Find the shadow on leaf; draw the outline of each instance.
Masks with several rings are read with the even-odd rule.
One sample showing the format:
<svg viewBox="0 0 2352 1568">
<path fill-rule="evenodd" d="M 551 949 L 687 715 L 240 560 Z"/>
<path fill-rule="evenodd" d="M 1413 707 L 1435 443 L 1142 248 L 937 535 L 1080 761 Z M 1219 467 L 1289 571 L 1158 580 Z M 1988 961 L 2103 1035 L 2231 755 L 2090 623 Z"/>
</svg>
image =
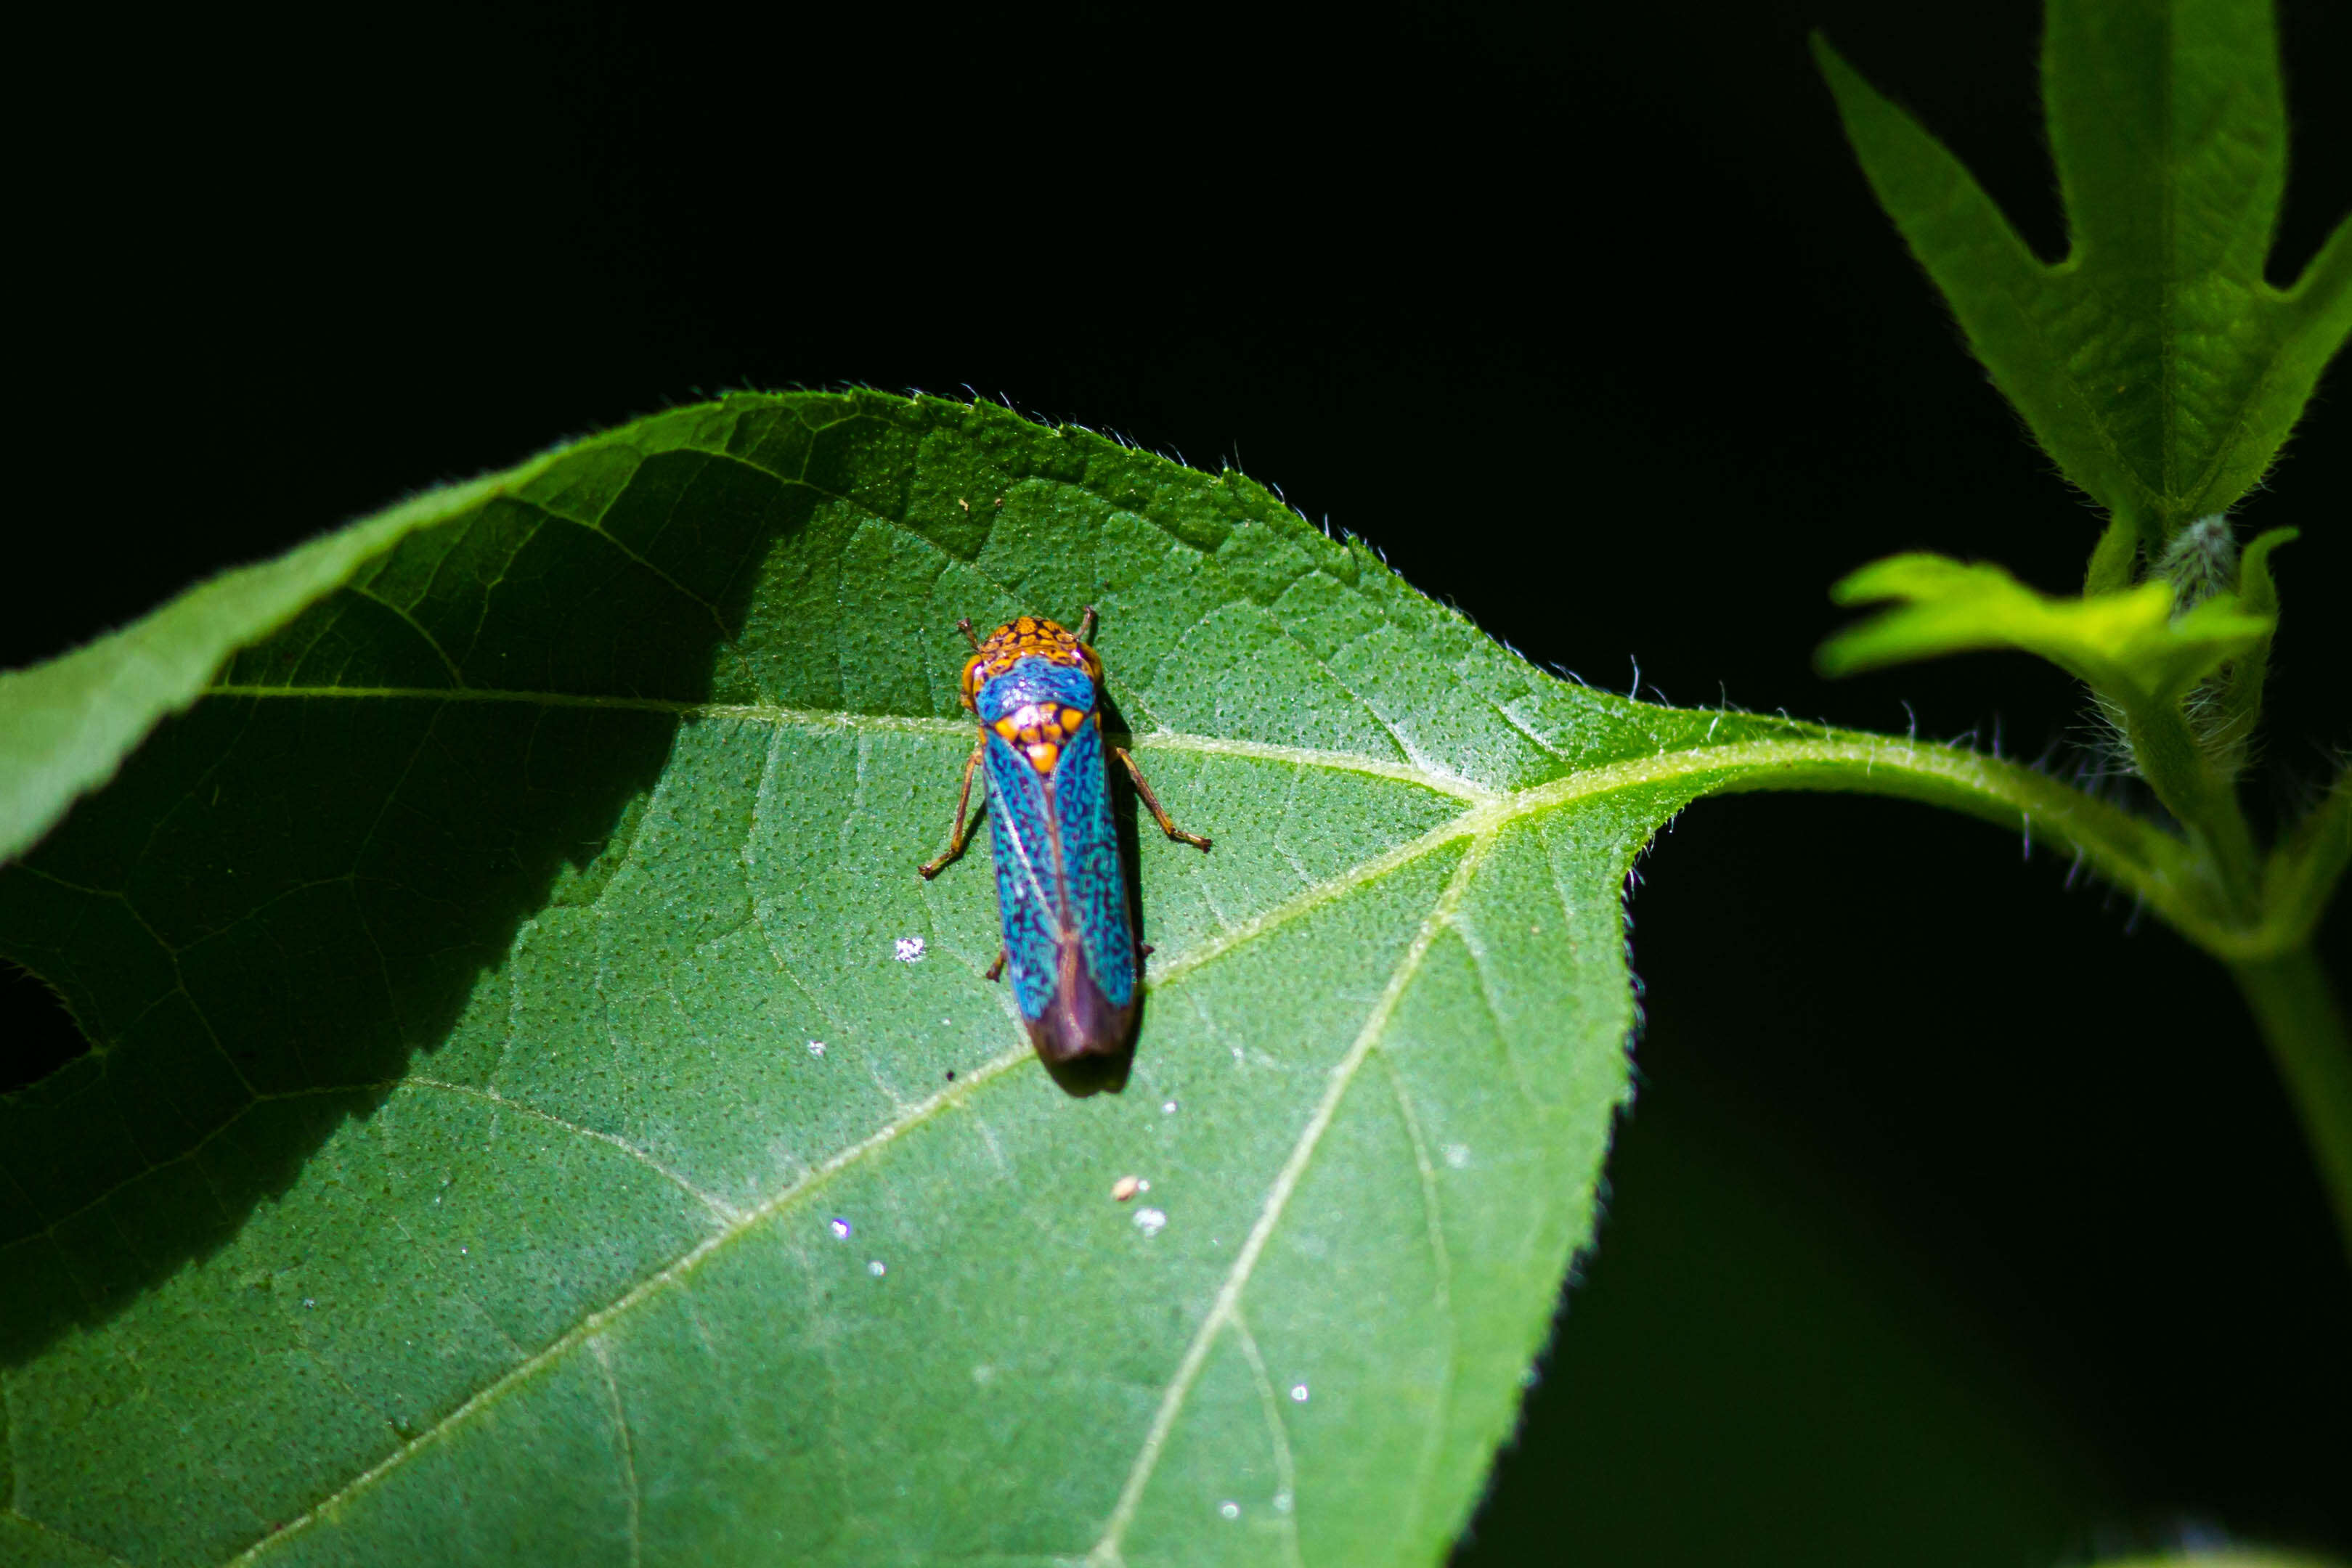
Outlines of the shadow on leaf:
<svg viewBox="0 0 2352 1568">
<path fill-rule="evenodd" d="M 436 1051 L 532 916 L 551 903 L 592 900 L 667 762 L 689 705 L 756 696 L 737 646 L 763 560 L 808 520 L 818 491 L 777 477 L 798 467 L 771 449 L 756 465 L 709 452 L 640 453 L 607 443 L 585 446 L 531 486 L 411 535 L 285 631 L 236 658 L 215 695 L 163 727 L 23 862 L 0 870 L 0 951 L 58 991 L 94 1047 L 0 1103 L 0 1365 L 20 1365 L 72 1326 L 92 1327 L 232 1238 L 257 1206 L 282 1194 L 339 1124 L 374 1113 L 418 1056 Z M 813 430 L 769 430 L 769 446 L 823 446 Z"/>
</svg>

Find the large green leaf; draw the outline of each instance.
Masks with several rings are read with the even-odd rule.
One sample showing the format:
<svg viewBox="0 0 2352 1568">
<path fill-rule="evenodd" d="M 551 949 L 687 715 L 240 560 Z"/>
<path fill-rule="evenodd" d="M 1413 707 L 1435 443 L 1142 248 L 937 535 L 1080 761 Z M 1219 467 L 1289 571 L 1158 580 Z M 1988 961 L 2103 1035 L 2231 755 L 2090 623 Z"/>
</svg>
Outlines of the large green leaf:
<svg viewBox="0 0 2352 1568">
<path fill-rule="evenodd" d="M 2047 11 L 2042 72 L 2052 148 L 2067 213 L 2071 251 L 2055 264 L 2038 260 L 1960 162 L 1817 38 L 1815 49 L 1872 187 L 1952 307 L 1972 349 L 2070 479 L 2154 543 L 2192 518 L 2229 508 L 2260 479 L 2352 325 L 2352 220 L 2341 225 L 2299 280 L 2282 290 L 2264 278 L 2285 180 L 2285 120 L 2270 0 L 2052 0 Z"/>
<path fill-rule="evenodd" d="M 0 881 L 0 949 L 59 988 L 96 1049 L 0 1108 L 0 1443 L 11 1478 L 0 1554 L 32 1562 L 1432 1562 L 1466 1517 L 1591 1217 L 1633 1011 L 1620 922 L 1621 882 L 1651 831 L 1700 790 L 1843 762 L 1884 789 L 1944 798 L 1971 758 L 1745 717 L 1659 710 L 1550 679 L 1234 474 L 1210 477 L 1089 435 L 936 399 L 744 395 L 653 419 L 373 525 L 348 578 L 283 626 L 273 601 L 230 665 Z M 1165 800 L 1218 843 L 1208 857 L 1143 833 L 1136 853 L 1151 982 L 1133 1078 L 1123 1095 L 1066 1099 L 1036 1066 L 986 967 L 997 948 L 990 874 L 977 855 L 927 885 L 965 748 L 955 620 L 1099 606 L 1111 691 Z M 2163 849 L 2126 820 L 2011 769 L 2019 810 L 2065 814 L 2083 841 Z M 90 776 L 30 758 L 61 798 Z"/>
</svg>

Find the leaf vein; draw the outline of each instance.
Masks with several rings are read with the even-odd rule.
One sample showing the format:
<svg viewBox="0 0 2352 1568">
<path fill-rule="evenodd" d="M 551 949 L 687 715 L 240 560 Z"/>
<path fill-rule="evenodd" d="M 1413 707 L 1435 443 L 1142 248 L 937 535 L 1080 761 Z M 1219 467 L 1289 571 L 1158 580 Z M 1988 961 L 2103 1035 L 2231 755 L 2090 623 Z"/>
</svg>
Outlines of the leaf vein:
<svg viewBox="0 0 2352 1568">
<path fill-rule="evenodd" d="M 355 597 L 373 602 L 400 620 L 432 651 L 447 670 L 454 685 L 462 687 L 467 684 L 459 666 L 439 642 L 415 617 L 411 611 L 375 593 L 368 587 L 354 581 L 345 585 L 346 590 Z"/>
<path fill-rule="evenodd" d="M 1475 839 L 1420 925 L 1349 1049 L 1331 1071 L 1323 1093 L 1272 1185 L 1258 1217 L 1171 1381 L 1132 1465 L 1116 1505 L 1087 1561 L 1105 1565 L 1119 1563 L 1119 1546 L 1131 1522 L 1169 1436 L 1200 1374 L 1218 1332 L 1234 1316 L 1255 1266 L 1363 1062 L 1383 1034 L 1439 931 L 1451 922 L 1493 839 L 1489 835 Z"/>
<path fill-rule="evenodd" d="M 6 1511 L 30 1528 L 90 1552 L 121 1568 L 137 1568 L 130 1561 L 89 1541 L 58 1527 L 12 1506 Z"/>
<path fill-rule="evenodd" d="M 1453 1270 L 1444 1232 L 1442 1207 L 1433 1167 L 1421 1124 L 1391 1052 L 1382 1049 L 1378 1054 L 1409 1136 L 1418 1172 L 1428 1239 L 1435 1277 L 1435 1306 L 1445 1325 L 1445 1356 L 1438 1396 L 1425 1428 L 1404 1534 L 1408 1541 L 1416 1538 L 1444 1437 L 1458 1367 L 1459 1333 L 1453 1309 Z"/>
<path fill-rule="evenodd" d="M 1245 1315 L 1236 1309 L 1233 1325 L 1238 1343 L 1252 1372 L 1268 1431 L 1276 1469 L 1277 1486 L 1285 1502 L 1276 1505 L 1285 1550 L 1285 1559 L 1291 1568 L 1303 1568 L 1295 1516 L 1298 1504 L 1294 1460 L 1282 1418 L 1280 1403 Z"/>
<path fill-rule="evenodd" d="M 611 1405 L 617 1456 L 625 1489 L 630 1568 L 639 1568 L 643 1555 L 642 1523 L 642 1490 L 635 1465 L 634 1442 L 625 1404 L 612 1363 L 612 1349 L 604 1335 L 588 1341 L 591 1354 L 597 1365 Z"/>
<path fill-rule="evenodd" d="M 1013 1068 L 1034 1058 L 1026 1041 L 971 1072 L 954 1085 L 912 1105 L 875 1132 L 802 1176 L 581 1322 L 520 1364 L 513 1367 L 278 1531 L 230 1559 L 230 1563 L 248 1563 L 320 1522 L 426 1447 L 440 1442 L 480 1411 L 494 1405 L 652 1298 L 686 1278 L 727 1244 L 809 1194 L 827 1177 L 880 1150 Z"/>
<path fill-rule="evenodd" d="M 529 1103 L 503 1095 L 496 1088 L 468 1085 L 445 1080 L 411 1076 L 394 1082 L 393 1087 L 427 1089 L 478 1099 L 618 1150 L 660 1176 L 699 1202 L 716 1218 L 730 1224 L 741 1220 L 742 1212 L 716 1195 L 704 1190 L 645 1151 L 619 1136 L 579 1124 Z"/>
</svg>

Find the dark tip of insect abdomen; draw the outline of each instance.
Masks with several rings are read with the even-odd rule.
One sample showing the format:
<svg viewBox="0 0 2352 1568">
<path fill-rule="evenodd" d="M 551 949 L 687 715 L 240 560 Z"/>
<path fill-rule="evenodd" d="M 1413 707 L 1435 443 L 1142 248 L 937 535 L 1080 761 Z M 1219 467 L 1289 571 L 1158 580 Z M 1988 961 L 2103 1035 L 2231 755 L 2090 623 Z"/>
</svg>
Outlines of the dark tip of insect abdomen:
<svg viewBox="0 0 2352 1568">
<path fill-rule="evenodd" d="M 1076 1097 L 1104 1092 L 1118 1092 L 1124 1085 L 1131 1061 L 1136 1004 L 1115 1007 L 1107 998 L 1082 965 L 1066 983 L 1058 987 L 1040 1018 L 1026 1022 L 1027 1031 L 1042 1062 L 1059 1086 Z"/>
<path fill-rule="evenodd" d="M 1083 1098 L 1103 1092 L 1117 1094 L 1123 1091 L 1132 1062 L 1131 1052 L 1123 1050 L 1116 1055 L 1084 1056 L 1058 1062 L 1048 1060 L 1043 1064 L 1057 1087 L 1072 1098 Z"/>
</svg>

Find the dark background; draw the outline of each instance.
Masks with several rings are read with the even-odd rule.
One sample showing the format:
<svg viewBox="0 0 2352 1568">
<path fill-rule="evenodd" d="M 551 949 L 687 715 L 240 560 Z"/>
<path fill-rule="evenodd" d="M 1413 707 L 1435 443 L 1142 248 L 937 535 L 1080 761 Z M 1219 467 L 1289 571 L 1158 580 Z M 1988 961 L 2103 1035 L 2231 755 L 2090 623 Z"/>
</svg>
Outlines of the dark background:
<svg viewBox="0 0 2352 1568">
<path fill-rule="evenodd" d="M 2096 759 L 2097 736 L 2065 679 L 2021 657 L 1979 656 L 1830 685 L 1811 672 L 1831 580 L 1866 558 L 1914 547 L 2000 559 L 2045 589 L 2074 586 L 2097 528 L 1978 371 L 1856 172 L 1802 45 L 1815 25 L 1958 151 L 2045 256 L 2064 245 L 2035 98 L 2038 6 L 1985 0 L 1710 2 L 1670 6 L 1373 5 L 1318 22 L 1256 12 L 1003 14 L 944 25 L 911 11 L 506 6 L 346 13 L 315 34 L 215 14 L 60 23 L 20 38 L 14 187 L 19 502 L 0 586 L 0 667 L 40 659 L 139 614 L 203 573 L 271 552 L 427 484 L 508 464 L 563 436 L 735 385 L 972 389 L 1211 465 L 1233 459 L 1535 659 L 1654 695 L 1981 740 L 2068 768 Z M 1610 1217 L 1464 1561 L 2051 1561 L 2229 1535 L 2352 1551 L 2352 1282 L 2291 1116 L 2223 972 L 2056 858 L 1975 823 L 1878 800 L 1751 796 L 1700 804 L 1657 842 L 1632 910 L 1647 1002 L 1640 1106 L 1622 1128 Z M 2341 367 L 2242 531 L 2293 522 L 2269 748 L 2249 798 L 2265 814 L 2313 789 L 2352 732 L 2352 621 L 2325 598 L 2352 575 L 2352 412 Z M 2352 10 L 2322 0 L 2282 5 L 2296 156 L 2274 278 L 2291 277 L 2352 200 Z M 16 980 L 0 1030 L 20 1075 L 59 1044 L 47 994 Z M 2352 928 L 2339 908 L 2326 951 L 2351 976 Z"/>
</svg>

